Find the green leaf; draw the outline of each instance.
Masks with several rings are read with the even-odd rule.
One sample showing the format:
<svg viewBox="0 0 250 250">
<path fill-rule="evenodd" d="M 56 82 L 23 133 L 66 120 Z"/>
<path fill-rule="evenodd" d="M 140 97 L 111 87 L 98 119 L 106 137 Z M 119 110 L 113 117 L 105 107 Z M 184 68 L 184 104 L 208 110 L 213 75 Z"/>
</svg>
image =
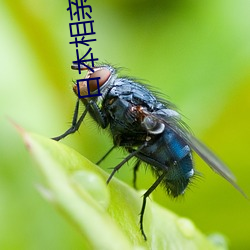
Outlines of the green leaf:
<svg viewBox="0 0 250 250">
<path fill-rule="evenodd" d="M 25 143 L 30 153 L 35 160 L 43 176 L 46 187 L 42 185 L 38 186 L 39 190 L 47 200 L 53 204 L 81 233 L 85 243 L 82 249 L 121 250 L 140 249 L 226 249 L 225 244 L 214 245 L 206 236 L 201 233 L 189 219 L 182 218 L 158 205 L 148 198 L 144 220 L 144 227 L 148 240 L 144 241 L 139 228 L 139 214 L 141 207 L 142 201 L 141 197 L 143 193 L 135 190 L 113 177 L 109 185 L 106 185 L 108 174 L 74 150 L 60 143 L 44 137 L 23 131 L 19 128 Z"/>
</svg>

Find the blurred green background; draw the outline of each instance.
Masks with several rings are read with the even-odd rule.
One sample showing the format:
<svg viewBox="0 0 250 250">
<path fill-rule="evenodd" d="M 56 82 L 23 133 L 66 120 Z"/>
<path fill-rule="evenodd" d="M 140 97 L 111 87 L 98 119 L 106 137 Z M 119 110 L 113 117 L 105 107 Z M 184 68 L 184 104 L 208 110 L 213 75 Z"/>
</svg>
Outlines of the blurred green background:
<svg viewBox="0 0 250 250">
<path fill-rule="evenodd" d="M 237 177 L 239 185 L 250 195 L 249 175 L 250 105 L 250 1 L 246 0 L 195 1 L 191 0 L 163 1 L 129 0 L 111 1 L 88 1 L 93 10 L 92 14 L 96 41 L 91 44 L 95 58 L 126 68 L 124 74 L 143 79 L 168 96 L 178 107 L 195 134 L 225 161 Z M 59 135 L 69 127 L 76 99 L 72 92 L 72 81 L 80 75 L 70 70 L 71 63 L 75 58 L 75 46 L 68 44 L 71 40 L 68 26 L 70 21 L 69 14 L 66 10 L 68 1 L 37 1 L 0 1 L 0 8 L 0 134 L 0 249 L 80 249 L 82 244 L 81 235 L 50 205 L 36 191 L 35 186 L 39 181 L 39 175 L 18 134 L 8 120 L 8 116 L 26 129 L 50 137 Z M 161 187 L 152 195 L 156 201 L 182 216 L 190 218 L 206 235 L 217 231 L 227 236 L 230 243 L 230 249 L 250 249 L 250 202 L 245 199 L 229 184 L 209 169 L 201 160 L 196 157 L 196 166 L 203 176 L 195 181 L 184 197 L 175 201 L 166 196 Z M 98 130 L 94 122 L 87 118 L 79 132 L 63 140 L 64 143 L 76 149 L 95 163 L 110 148 L 112 142 L 105 132 Z M 154 180 L 149 170 L 142 168 L 139 173 L 138 187 L 146 189 Z M 101 166 L 106 169 L 115 166 L 124 156 L 123 151 L 117 150 Z M 119 170 L 117 177 L 130 184 L 132 183 L 132 163 Z M 87 50 L 82 46 L 82 54 Z"/>
</svg>

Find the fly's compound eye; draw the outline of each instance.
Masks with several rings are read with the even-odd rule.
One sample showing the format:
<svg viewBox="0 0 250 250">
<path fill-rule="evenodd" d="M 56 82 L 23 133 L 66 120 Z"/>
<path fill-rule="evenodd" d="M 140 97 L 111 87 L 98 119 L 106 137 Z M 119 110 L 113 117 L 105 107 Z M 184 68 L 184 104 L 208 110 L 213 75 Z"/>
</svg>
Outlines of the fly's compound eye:
<svg viewBox="0 0 250 250">
<path fill-rule="evenodd" d="M 100 77 L 99 82 L 99 87 L 100 87 L 106 83 L 110 76 L 111 72 L 107 69 L 101 69 L 94 72 L 95 73 L 90 74 L 90 78 L 94 78 L 96 78 Z M 98 88 L 96 79 L 91 80 L 91 79 L 89 81 L 89 88 L 91 92 L 95 91 Z"/>
<path fill-rule="evenodd" d="M 88 90 L 91 94 L 92 93 L 98 89 L 97 78 L 99 78 L 99 87 L 103 86 L 107 81 L 109 78 L 111 74 L 111 72 L 107 69 L 103 68 L 95 70 L 93 73 L 89 71 L 85 78 L 87 80 L 79 82 L 80 96 L 88 95 Z M 73 88 L 73 89 L 77 96 L 78 94 L 78 89 L 76 84 Z"/>
<path fill-rule="evenodd" d="M 154 134 L 159 134 L 163 132 L 165 128 L 165 125 L 162 123 L 161 123 L 152 117 L 146 116 L 148 117 L 145 117 L 142 123 L 143 125 L 149 133 Z"/>
</svg>

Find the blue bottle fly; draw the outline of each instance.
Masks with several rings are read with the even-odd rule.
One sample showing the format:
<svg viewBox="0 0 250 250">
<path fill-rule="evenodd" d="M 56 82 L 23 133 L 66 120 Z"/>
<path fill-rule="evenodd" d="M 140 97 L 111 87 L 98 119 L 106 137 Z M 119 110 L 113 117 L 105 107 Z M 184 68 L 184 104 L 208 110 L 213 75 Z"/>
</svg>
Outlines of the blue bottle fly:
<svg viewBox="0 0 250 250">
<path fill-rule="evenodd" d="M 193 136 L 182 121 L 180 115 L 176 110 L 174 105 L 167 101 L 160 98 L 153 92 L 149 90 L 147 86 L 126 77 L 118 77 L 116 69 L 109 65 L 104 65 L 93 68 L 93 72 L 84 67 L 80 69 L 89 71 L 85 78 L 88 81 L 83 81 L 73 87 L 74 91 L 77 96 L 85 96 L 90 92 L 93 96 L 82 98 L 78 98 L 75 109 L 72 125 L 65 133 L 53 139 L 58 141 L 77 130 L 88 112 L 98 125 L 104 129 L 108 129 L 113 139 L 114 145 L 98 163 L 99 163 L 116 147 L 124 147 L 128 153 L 127 157 L 119 164 L 115 167 L 107 181 L 108 184 L 113 176 L 126 162 L 135 157 L 137 159 L 134 169 L 134 186 L 136 181 L 136 172 L 142 163 L 146 163 L 152 170 L 157 179 L 143 196 L 143 201 L 140 216 L 140 229 L 145 240 L 146 240 L 146 235 L 143 228 L 143 219 L 147 198 L 160 183 L 171 197 L 176 197 L 183 194 L 195 173 L 192 155 L 193 150 L 216 172 L 228 181 L 240 192 L 245 195 L 235 181 L 235 177 L 222 161 L 215 156 L 207 147 Z M 84 112 L 78 118 L 78 112 L 80 99 L 85 107 Z M 102 96 L 94 96 L 99 86 Z M 73 65 L 72 69 L 78 69 L 77 65 Z M 96 78 L 100 78 L 98 87 Z"/>
</svg>

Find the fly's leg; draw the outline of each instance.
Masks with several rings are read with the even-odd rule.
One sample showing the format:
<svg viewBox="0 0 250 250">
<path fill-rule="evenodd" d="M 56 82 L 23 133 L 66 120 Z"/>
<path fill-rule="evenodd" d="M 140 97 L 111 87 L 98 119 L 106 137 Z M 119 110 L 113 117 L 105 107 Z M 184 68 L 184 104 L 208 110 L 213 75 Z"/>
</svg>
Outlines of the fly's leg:
<svg viewBox="0 0 250 250">
<path fill-rule="evenodd" d="M 99 108 L 97 104 L 93 101 L 92 100 L 86 105 L 86 109 L 84 111 L 81 115 L 78 121 L 79 103 L 79 98 L 76 103 L 71 127 L 64 133 L 61 135 L 57 137 L 51 138 L 54 140 L 58 141 L 64 138 L 70 134 L 75 133 L 79 128 L 87 113 L 90 112 L 94 119 L 100 124 L 102 128 L 105 128 L 107 125 L 106 118 Z"/>
<path fill-rule="evenodd" d="M 106 128 L 108 124 L 106 116 L 100 109 L 96 102 L 95 103 L 92 99 L 91 101 L 89 101 L 87 106 L 88 110 L 89 113 L 96 122 L 104 129 Z"/>
<path fill-rule="evenodd" d="M 62 135 L 52 138 L 54 140 L 58 141 L 62 139 L 70 134 L 71 134 L 77 131 L 79 128 L 82 122 L 88 111 L 87 107 L 82 114 L 78 121 L 77 122 L 78 117 L 79 107 L 79 99 L 77 99 L 77 100 L 74 112 L 72 123 L 71 127 L 64 133 Z"/>
<path fill-rule="evenodd" d="M 98 165 L 111 153 L 116 146 L 115 145 L 101 158 L 97 163 L 96 161 L 96 165 Z"/>
<path fill-rule="evenodd" d="M 147 240 L 146 234 L 145 234 L 143 226 L 143 219 L 146 206 L 146 201 L 147 197 L 151 194 L 162 181 L 165 176 L 167 172 L 165 172 L 161 175 L 160 175 L 150 188 L 144 193 L 143 197 L 143 201 L 141 210 L 140 215 L 140 229 L 142 234 L 144 238 L 144 240 Z"/>
<path fill-rule="evenodd" d="M 136 190 L 137 188 L 136 186 L 137 172 L 141 163 L 141 161 L 139 160 L 137 160 L 135 165 L 133 169 L 133 186 Z"/>
<path fill-rule="evenodd" d="M 108 184 L 116 172 L 127 162 L 139 152 L 148 144 L 146 143 L 144 143 L 144 144 L 140 146 L 137 150 L 135 150 L 128 155 L 125 159 L 114 168 L 107 181 L 107 185 Z"/>
</svg>

